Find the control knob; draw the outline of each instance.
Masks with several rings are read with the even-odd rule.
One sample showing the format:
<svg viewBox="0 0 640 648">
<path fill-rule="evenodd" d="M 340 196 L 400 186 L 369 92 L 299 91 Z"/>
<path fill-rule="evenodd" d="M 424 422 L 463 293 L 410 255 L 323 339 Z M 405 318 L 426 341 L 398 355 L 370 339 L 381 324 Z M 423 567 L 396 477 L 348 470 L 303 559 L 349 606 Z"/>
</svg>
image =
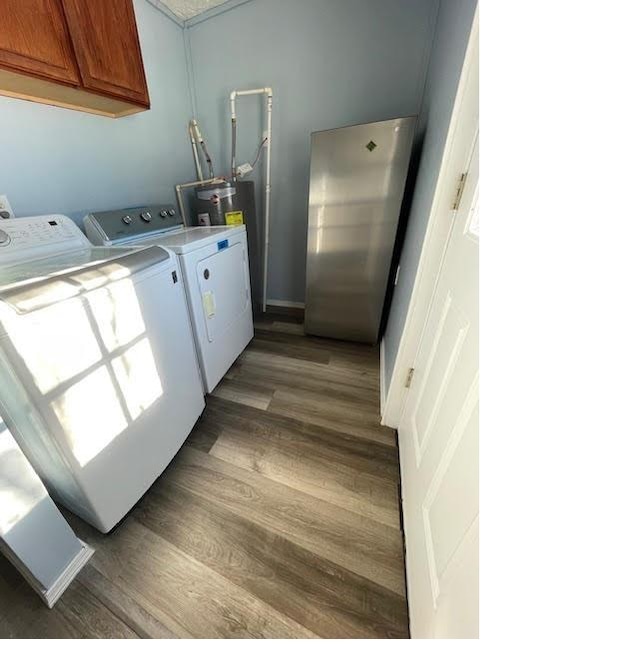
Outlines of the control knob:
<svg viewBox="0 0 640 648">
<path fill-rule="evenodd" d="M 126 215 L 122 217 L 122 220 L 126 225 L 130 225 L 132 221 L 132 219 L 130 215 Z"/>
<path fill-rule="evenodd" d="M 6 231 L 0 229 L 0 246 L 5 246 L 9 244 L 11 240 L 11 239 L 9 235 Z"/>
<path fill-rule="evenodd" d="M 175 210 L 172 208 L 171 207 L 168 211 L 169 216 L 174 217 L 176 214 Z"/>
<path fill-rule="evenodd" d="M 148 212 L 142 212 L 140 215 L 141 219 L 146 222 L 149 223 L 152 219 L 152 215 L 151 213 L 147 211 Z"/>
<path fill-rule="evenodd" d="M 164 210 L 164 209 L 160 211 L 159 214 L 160 217 L 165 218 L 169 215 L 168 214 L 167 210 Z"/>
</svg>

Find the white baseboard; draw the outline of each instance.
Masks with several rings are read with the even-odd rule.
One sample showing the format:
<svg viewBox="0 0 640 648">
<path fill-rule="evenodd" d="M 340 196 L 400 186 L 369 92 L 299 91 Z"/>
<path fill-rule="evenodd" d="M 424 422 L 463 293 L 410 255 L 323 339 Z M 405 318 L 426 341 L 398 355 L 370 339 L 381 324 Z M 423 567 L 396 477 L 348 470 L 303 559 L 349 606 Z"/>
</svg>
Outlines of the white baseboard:
<svg viewBox="0 0 640 648">
<path fill-rule="evenodd" d="M 305 302 L 298 302 L 283 300 L 278 300 L 268 299 L 267 302 L 267 306 L 285 307 L 292 308 L 305 309 Z"/>
<path fill-rule="evenodd" d="M 379 381 L 380 387 L 380 415 L 382 419 L 384 413 L 386 402 L 386 386 L 385 363 L 385 340 L 383 336 L 380 345 L 380 359 L 379 363 L 380 377 Z"/>
<path fill-rule="evenodd" d="M 38 593 L 50 609 L 52 608 L 60 597 L 85 565 L 90 559 L 94 553 L 94 549 L 82 541 L 80 541 L 82 547 L 80 551 L 58 578 L 52 587 L 47 590 L 39 590 Z"/>
<path fill-rule="evenodd" d="M 384 374 L 383 356 L 381 355 L 381 420 L 381 424 L 396 429 L 398 429 L 405 402 L 407 390 L 404 385 L 404 378 L 399 374 L 403 373 L 399 366 L 398 357 L 396 360 L 391 377 L 390 383 L 387 385 L 383 378 Z M 383 349 L 381 344 L 381 354 L 383 354 Z M 406 369 L 403 376 L 406 377 Z M 384 388 L 384 400 L 382 394 Z"/>
</svg>

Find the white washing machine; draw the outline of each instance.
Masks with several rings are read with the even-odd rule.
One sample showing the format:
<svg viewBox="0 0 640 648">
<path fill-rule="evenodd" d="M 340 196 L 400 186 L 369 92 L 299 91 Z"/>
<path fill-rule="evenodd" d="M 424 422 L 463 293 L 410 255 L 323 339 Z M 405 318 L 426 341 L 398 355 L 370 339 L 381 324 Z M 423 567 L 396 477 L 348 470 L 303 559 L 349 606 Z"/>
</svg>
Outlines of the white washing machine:
<svg viewBox="0 0 640 648">
<path fill-rule="evenodd" d="M 91 246 L 78 227 L 67 217 L 57 215 L 16 219 L 0 222 L 0 414 L 54 498 L 103 532 L 108 532 L 131 508 L 170 462 L 192 429 L 204 407 L 195 348 L 189 330 L 189 315 L 176 255 L 158 246 L 129 249 Z"/>
<path fill-rule="evenodd" d="M 205 394 L 212 391 L 250 341 L 254 335 L 246 230 L 244 225 L 233 227 L 185 227 L 176 221 L 175 212 L 169 204 L 120 210 L 98 212 L 87 215 L 84 220 L 85 229 L 89 240 L 98 245 L 162 245 L 175 252 L 180 262 L 190 309 L 191 319 Z"/>
</svg>

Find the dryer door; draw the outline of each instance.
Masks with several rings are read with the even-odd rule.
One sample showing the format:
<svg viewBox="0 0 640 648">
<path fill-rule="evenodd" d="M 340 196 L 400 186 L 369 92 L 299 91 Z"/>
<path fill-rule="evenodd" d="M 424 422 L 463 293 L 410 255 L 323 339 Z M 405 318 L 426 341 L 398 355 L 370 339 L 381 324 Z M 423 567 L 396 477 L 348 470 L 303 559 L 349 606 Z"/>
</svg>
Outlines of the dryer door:
<svg viewBox="0 0 640 648">
<path fill-rule="evenodd" d="M 200 261 L 197 266 L 198 280 L 201 302 L 201 306 L 203 310 L 209 342 L 214 342 L 227 331 L 250 306 L 250 285 L 247 271 L 246 252 L 245 247 L 239 243 L 223 249 Z"/>
</svg>

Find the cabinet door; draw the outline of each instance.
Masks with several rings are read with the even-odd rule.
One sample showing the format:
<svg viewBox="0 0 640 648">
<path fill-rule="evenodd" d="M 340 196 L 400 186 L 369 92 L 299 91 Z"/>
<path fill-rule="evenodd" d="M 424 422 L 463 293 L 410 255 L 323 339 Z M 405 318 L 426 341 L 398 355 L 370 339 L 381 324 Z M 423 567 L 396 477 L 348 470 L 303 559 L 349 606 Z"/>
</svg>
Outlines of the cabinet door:
<svg viewBox="0 0 640 648">
<path fill-rule="evenodd" d="M 135 102 L 149 107 L 149 99 L 132 0 L 62 0 L 84 88 Z"/>
<path fill-rule="evenodd" d="M 66 25 L 61 0 L 0 0 L 0 66 L 17 72 L 21 72 L 76 86 L 79 82 L 79 76 L 68 31 Z"/>
</svg>

